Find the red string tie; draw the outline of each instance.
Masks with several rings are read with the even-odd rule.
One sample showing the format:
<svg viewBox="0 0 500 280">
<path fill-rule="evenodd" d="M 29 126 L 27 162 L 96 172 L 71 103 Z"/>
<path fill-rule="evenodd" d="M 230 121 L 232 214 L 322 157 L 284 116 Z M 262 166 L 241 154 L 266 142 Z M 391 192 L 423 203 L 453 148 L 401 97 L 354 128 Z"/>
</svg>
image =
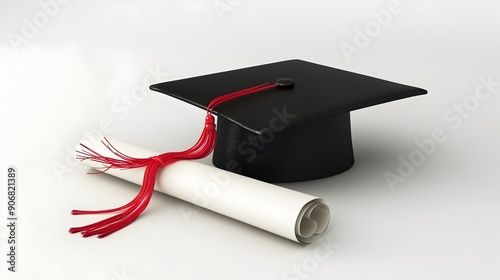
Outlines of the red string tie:
<svg viewBox="0 0 500 280">
<path fill-rule="evenodd" d="M 161 158 L 158 156 L 154 156 L 149 158 L 159 163 L 160 165 L 160 167 L 162 167 L 166 166 L 165 162 L 163 162 Z"/>
<path fill-rule="evenodd" d="M 157 171 L 161 168 L 180 160 L 190 160 L 203 158 L 209 155 L 213 151 L 216 141 L 216 130 L 215 119 L 212 113 L 215 107 L 227 101 L 278 86 L 280 84 L 274 83 L 267 83 L 218 97 L 212 100 L 207 107 L 207 113 L 205 120 L 204 128 L 198 140 L 194 146 L 184 151 L 178 152 L 171 152 L 147 158 L 135 158 L 125 155 L 114 147 L 106 138 L 102 141 L 106 148 L 110 150 L 116 157 L 108 157 L 104 156 L 82 144 L 82 151 L 77 151 L 77 159 L 81 161 L 90 160 L 103 164 L 104 170 L 98 173 L 103 173 L 111 168 L 129 169 L 141 167 L 145 167 L 143 183 L 139 192 L 135 198 L 127 204 L 120 207 L 103 210 L 73 210 L 72 214 L 76 215 L 85 214 L 105 214 L 114 213 L 115 215 L 101 221 L 81 227 L 76 227 L 70 228 L 69 233 L 75 233 L 79 232 L 85 237 L 96 235 L 101 238 L 111 234 L 125 227 L 134 221 L 146 208 L 151 198 L 153 192 L 156 179 Z M 152 163 L 157 162 L 158 165 Z"/>
</svg>

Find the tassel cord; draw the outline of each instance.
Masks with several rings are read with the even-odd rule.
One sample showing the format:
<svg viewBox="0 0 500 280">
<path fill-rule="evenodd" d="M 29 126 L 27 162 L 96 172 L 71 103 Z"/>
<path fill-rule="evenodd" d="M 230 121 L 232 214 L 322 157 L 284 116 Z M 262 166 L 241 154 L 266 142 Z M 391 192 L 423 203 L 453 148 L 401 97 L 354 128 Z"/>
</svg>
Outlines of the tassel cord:
<svg viewBox="0 0 500 280">
<path fill-rule="evenodd" d="M 221 96 L 212 100 L 207 107 L 207 113 L 203 130 L 197 142 L 189 149 L 179 152 L 170 152 L 147 158 L 137 158 L 129 156 L 121 152 L 111 144 L 109 140 L 105 138 L 101 143 L 116 157 L 109 157 L 103 155 L 83 144 L 80 144 L 83 149 L 77 152 L 76 158 L 81 161 L 90 160 L 103 165 L 102 170 L 90 174 L 95 174 L 104 173 L 112 168 L 121 169 L 130 169 L 134 168 L 145 167 L 142 186 L 139 192 L 132 201 L 122 206 L 114 208 L 102 210 L 72 210 L 71 214 L 75 215 L 94 214 L 104 214 L 115 213 L 115 215 L 97 222 L 84 226 L 70 228 L 69 233 L 75 233 L 80 232 L 84 238 L 95 235 L 99 238 L 105 237 L 127 226 L 137 219 L 141 213 L 145 210 L 151 199 L 157 177 L 157 172 L 162 168 L 180 160 L 190 160 L 203 158 L 207 156 L 214 150 L 217 137 L 216 133 L 214 116 L 212 114 L 215 107 L 230 100 L 278 86 L 271 82 L 260 85 Z"/>
</svg>

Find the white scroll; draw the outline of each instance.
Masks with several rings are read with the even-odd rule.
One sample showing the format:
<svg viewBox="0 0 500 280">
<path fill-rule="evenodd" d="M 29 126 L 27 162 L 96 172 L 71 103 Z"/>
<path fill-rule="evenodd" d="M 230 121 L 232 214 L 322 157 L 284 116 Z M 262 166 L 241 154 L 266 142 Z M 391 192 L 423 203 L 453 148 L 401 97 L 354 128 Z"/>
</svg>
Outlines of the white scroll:
<svg viewBox="0 0 500 280">
<path fill-rule="evenodd" d="M 156 181 L 155 190 L 248 224 L 300 243 L 312 243 L 324 234 L 329 222 L 330 215 L 329 208 L 322 199 L 309 195 L 243 176 L 193 161 L 178 161 L 159 170 Z M 148 157 L 160 154 L 119 140 L 106 137 L 115 148 L 126 155 L 134 157 Z M 106 173 L 140 185 L 142 184 L 144 168 L 140 168 L 124 170 L 111 168 Z M 90 142 L 83 138 L 80 142 L 95 151 L 105 156 L 112 157 L 117 157 L 101 143 Z M 103 165 L 86 159 L 82 164 L 94 168 L 102 169 Z M 83 150 L 82 146 L 78 145 L 76 150 Z"/>
</svg>

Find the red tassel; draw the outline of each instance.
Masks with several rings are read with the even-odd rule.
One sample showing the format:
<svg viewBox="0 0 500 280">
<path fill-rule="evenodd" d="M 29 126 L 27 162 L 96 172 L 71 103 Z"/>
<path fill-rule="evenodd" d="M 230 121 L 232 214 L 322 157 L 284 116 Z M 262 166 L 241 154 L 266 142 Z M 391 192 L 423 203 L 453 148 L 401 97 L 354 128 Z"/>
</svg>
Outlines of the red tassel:
<svg viewBox="0 0 500 280">
<path fill-rule="evenodd" d="M 163 167 L 180 160 L 188 160 L 204 158 L 210 154 L 215 147 L 216 137 L 215 121 L 212 114 L 215 107 L 229 100 L 278 86 L 274 83 L 266 83 L 261 85 L 218 97 L 212 100 L 207 107 L 207 114 L 205 118 L 205 124 L 200 137 L 194 146 L 184 151 L 178 152 L 170 152 L 148 158 L 134 158 L 126 155 L 116 149 L 106 138 L 102 142 L 117 158 L 108 157 L 104 156 L 82 144 L 79 144 L 85 149 L 82 151 L 77 151 L 77 159 L 81 161 L 86 160 L 91 160 L 103 164 L 106 168 L 102 171 L 96 173 L 103 173 L 111 168 L 128 169 L 142 167 L 146 167 L 144 175 L 142 187 L 136 197 L 129 203 L 120 207 L 104 210 L 74 210 L 70 213 L 74 215 L 89 214 L 98 214 L 115 213 L 115 215 L 95 223 L 80 227 L 74 227 L 69 229 L 70 234 L 79 232 L 85 237 L 96 235 L 99 239 L 107 236 L 131 224 L 146 208 L 151 198 L 153 193 L 158 170 Z"/>
</svg>

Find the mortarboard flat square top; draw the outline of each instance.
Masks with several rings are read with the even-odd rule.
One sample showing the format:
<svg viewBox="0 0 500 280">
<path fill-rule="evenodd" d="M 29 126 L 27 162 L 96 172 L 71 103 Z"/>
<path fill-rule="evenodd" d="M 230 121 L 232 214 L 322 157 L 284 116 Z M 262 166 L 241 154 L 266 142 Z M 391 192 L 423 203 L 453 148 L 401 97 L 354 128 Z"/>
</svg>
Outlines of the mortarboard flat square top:
<svg viewBox="0 0 500 280">
<path fill-rule="evenodd" d="M 344 171 L 351 167 L 354 161 L 352 147 L 350 124 L 350 111 L 408 97 L 425 94 L 425 90 L 300 60 L 289 60 L 280 62 L 163 83 L 152 85 L 151 89 L 164 93 L 204 109 L 216 97 L 283 78 L 291 79 L 296 83 L 291 87 L 278 87 L 235 99 L 216 107 L 214 113 L 219 116 L 217 123 L 217 142 L 213 157 L 213 164 L 218 167 L 269 182 L 288 182 L 315 179 L 333 175 Z"/>
</svg>

